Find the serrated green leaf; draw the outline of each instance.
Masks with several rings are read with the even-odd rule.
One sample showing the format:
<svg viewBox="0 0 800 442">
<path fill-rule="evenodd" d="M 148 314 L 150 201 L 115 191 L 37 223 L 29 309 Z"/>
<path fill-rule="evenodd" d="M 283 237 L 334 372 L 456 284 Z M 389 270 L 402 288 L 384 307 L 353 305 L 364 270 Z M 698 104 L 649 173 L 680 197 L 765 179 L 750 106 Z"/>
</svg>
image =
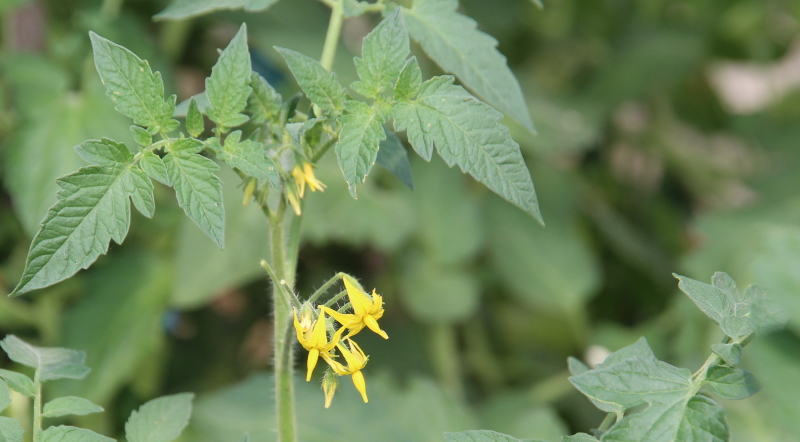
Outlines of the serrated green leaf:
<svg viewBox="0 0 800 442">
<path fill-rule="evenodd" d="M 123 186 L 126 193 L 129 194 L 134 205 L 141 214 L 148 218 L 152 218 L 155 210 L 154 187 L 152 182 L 145 172 L 138 168 L 132 166 L 127 173 L 123 174 Z"/>
<path fill-rule="evenodd" d="M 86 415 L 94 413 L 103 412 L 103 408 L 84 398 L 72 396 L 67 396 L 54 399 L 44 405 L 42 416 L 50 418 L 58 417 L 68 415 Z"/>
<path fill-rule="evenodd" d="M 761 388 L 759 383 L 753 374 L 744 369 L 718 366 L 713 366 L 708 371 L 706 378 L 706 384 L 712 392 L 726 399 L 736 400 L 746 398 L 758 392 Z"/>
<path fill-rule="evenodd" d="M 134 157 L 125 145 L 106 138 L 100 140 L 89 140 L 75 146 L 75 150 L 85 161 L 102 166 L 114 166 L 129 163 Z"/>
<path fill-rule="evenodd" d="M 726 292 L 718 287 L 688 278 L 677 274 L 673 274 L 679 281 L 679 288 L 709 317 L 719 324 L 727 317 L 731 309 L 731 301 Z"/>
<path fill-rule="evenodd" d="M 450 442 L 521 442 L 519 439 L 489 430 L 472 430 L 458 433 L 446 432 L 444 434 L 445 441 Z"/>
<path fill-rule="evenodd" d="M 562 436 L 562 442 L 599 442 L 599 440 L 594 437 L 589 435 L 585 433 L 580 433 L 570 436 Z"/>
<path fill-rule="evenodd" d="M 711 346 L 712 351 L 721 358 L 723 359 L 723 361 L 729 365 L 734 366 L 738 365 L 741 361 L 742 351 L 742 346 L 739 344 L 715 344 Z"/>
<path fill-rule="evenodd" d="M 131 125 L 130 130 L 135 142 L 141 146 L 146 147 L 152 145 L 152 135 L 145 129 L 141 127 L 135 125 Z"/>
<path fill-rule="evenodd" d="M 597 367 L 601 368 L 607 366 L 633 358 L 637 357 L 646 360 L 655 360 L 655 356 L 645 337 L 640 337 L 635 343 L 609 354 Z"/>
<path fill-rule="evenodd" d="M 15 419 L 2 416 L 0 419 L 0 442 L 23 442 L 24 431 L 19 422 Z"/>
<path fill-rule="evenodd" d="M 412 190 L 414 189 L 410 162 L 408 156 L 406 149 L 401 141 L 394 132 L 390 131 L 384 127 L 385 134 L 386 138 L 379 143 L 379 148 L 376 159 L 376 162 L 398 177 L 398 179 Z"/>
<path fill-rule="evenodd" d="M 205 147 L 202 141 L 191 138 L 181 138 L 173 141 L 173 143 L 167 147 L 167 152 L 175 154 L 185 156 L 196 154 L 202 151 Z"/>
<path fill-rule="evenodd" d="M 95 65 L 109 96 L 116 105 L 117 111 L 132 118 L 136 124 L 147 127 L 164 125 L 168 123 L 174 110 L 174 100 L 164 100 L 164 87 L 160 72 L 153 73 L 148 63 L 137 56 L 127 49 L 108 40 L 90 31 L 90 36 L 93 48 Z"/>
<path fill-rule="evenodd" d="M 2 411 L 10 405 L 12 401 L 10 393 L 8 386 L 4 381 L 0 380 L 0 411 Z"/>
<path fill-rule="evenodd" d="M 345 107 L 348 113 L 337 118 L 338 122 L 341 126 L 339 136 L 339 140 L 335 148 L 340 167 L 352 194 L 355 195 L 355 185 L 363 183 L 375 162 L 381 141 L 386 137 L 383 127 L 383 118 L 377 110 L 362 102 L 354 101 L 348 101 Z"/>
<path fill-rule="evenodd" d="M 251 62 L 247 42 L 247 25 L 243 23 L 236 35 L 221 54 L 217 62 L 212 69 L 211 76 L 206 79 L 206 95 L 210 104 L 207 113 L 210 119 L 220 126 L 227 127 L 234 127 L 242 124 L 247 121 L 247 117 L 240 113 L 246 108 L 248 98 L 251 92 L 250 82 L 251 68 Z"/>
<path fill-rule="evenodd" d="M 216 11 L 238 9 L 243 8 L 247 11 L 261 11 L 267 9 L 279 0 L 176 0 L 162 11 L 153 17 L 157 20 L 180 20 L 198 16 Z"/>
<path fill-rule="evenodd" d="M 506 58 L 496 49 L 497 41 L 492 37 L 478 30 L 475 21 L 457 12 L 458 0 L 415 0 L 412 9 L 402 8 L 403 17 L 408 31 L 412 38 L 420 44 L 425 52 L 446 71 L 454 74 L 469 88 L 491 105 L 502 111 L 531 131 L 535 131 L 519 83 L 507 65 Z"/>
<path fill-rule="evenodd" d="M 22 278 L 11 295 L 15 296 L 35 289 L 49 286 L 70 277 L 82 268 L 87 268 L 102 254 L 107 252 L 110 239 L 120 245 L 127 234 L 130 223 L 130 209 L 129 198 L 140 198 L 140 194 L 130 194 L 131 166 L 118 165 L 113 167 L 93 166 L 83 168 L 58 180 L 61 189 L 57 195 L 58 201 L 49 211 L 31 245 Z"/>
<path fill-rule="evenodd" d="M 325 70 L 316 60 L 298 52 L 286 48 L 274 47 L 283 56 L 296 80 L 307 97 L 315 104 L 324 110 L 330 112 L 340 112 L 343 108 L 347 95 L 344 89 L 338 81 L 336 74 Z"/>
<path fill-rule="evenodd" d="M 422 76 L 417 59 L 415 56 L 409 59 L 403 67 L 397 79 L 393 92 L 395 101 L 408 101 L 414 98 L 419 92 L 422 86 Z"/>
<path fill-rule="evenodd" d="M 532 180 L 517 143 L 513 141 L 507 128 L 499 123 L 501 114 L 475 98 L 461 87 L 453 84 L 453 76 L 435 77 L 425 82 L 416 101 L 398 103 L 393 109 L 394 124 L 397 131 L 407 130 L 409 140 L 416 151 L 425 159 L 430 159 L 434 145 L 440 155 L 449 166 L 458 165 L 464 173 L 468 173 L 499 195 L 521 208 L 539 221 L 543 223 Z"/>
<path fill-rule="evenodd" d="M 258 125 L 266 121 L 276 122 L 279 118 L 283 103 L 281 95 L 275 91 L 273 87 L 261 76 L 254 72 L 251 74 L 250 85 L 252 89 L 252 93 L 249 99 L 248 110 L 252 116 L 252 121 Z"/>
<path fill-rule="evenodd" d="M 33 368 L 39 372 L 39 378 L 42 382 L 52 380 L 65 378 L 76 379 L 81 379 L 89 373 L 90 369 L 84 365 L 85 352 L 63 348 L 49 348 L 33 346 L 12 335 L 8 335 L 0 342 L 0 346 L 8 355 L 11 360 L 26 366 Z"/>
<path fill-rule="evenodd" d="M 27 376 L 21 373 L 16 372 L 3 369 L 0 369 L 0 379 L 2 379 L 6 382 L 8 386 L 19 393 L 29 397 L 34 397 L 36 393 L 35 387 L 33 381 Z"/>
<path fill-rule="evenodd" d="M 218 158 L 223 160 L 230 166 L 238 169 L 253 177 L 260 179 L 267 179 L 271 182 L 276 182 L 280 179 L 275 162 L 268 155 L 266 148 L 262 143 L 251 140 L 239 141 L 241 135 L 241 131 L 233 131 L 226 139 L 223 148 L 218 154 Z"/>
<path fill-rule="evenodd" d="M 150 401 L 140 407 L 138 411 L 134 411 L 125 425 L 125 431 L 128 442 L 169 442 L 177 438 L 187 425 L 192 412 L 192 401 L 195 395 L 191 393 L 183 393 L 174 395 L 161 397 Z"/>
<path fill-rule="evenodd" d="M 204 132 L 204 119 L 199 109 L 195 99 L 191 97 L 186 117 L 186 128 L 191 137 L 198 137 Z"/>
<path fill-rule="evenodd" d="M 115 439 L 109 438 L 89 430 L 68 426 L 56 426 L 48 428 L 40 434 L 39 440 L 42 442 L 116 442 Z"/>
<path fill-rule="evenodd" d="M 377 26 L 364 38 L 361 57 L 356 57 L 354 60 L 360 80 L 350 85 L 354 90 L 365 97 L 376 98 L 383 92 L 391 88 L 402 70 L 410 53 L 408 33 L 403 22 L 400 10 L 396 9 Z"/>
<path fill-rule="evenodd" d="M 148 151 L 143 154 L 140 160 L 139 164 L 144 172 L 150 177 L 168 186 L 171 185 L 167 171 L 163 161 L 160 157 L 151 151 Z"/>
<path fill-rule="evenodd" d="M 225 217 L 222 201 L 222 194 L 221 183 L 214 173 L 219 168 L 214 162 L 198 154 L 192 154 L 187 156 L 171 153 L 163 158 L 170 181 L 175 190 L 178 202 L 189 218 L 193 220 L 220 248 L 224 248 L 224 229 Z"/>
</svg>

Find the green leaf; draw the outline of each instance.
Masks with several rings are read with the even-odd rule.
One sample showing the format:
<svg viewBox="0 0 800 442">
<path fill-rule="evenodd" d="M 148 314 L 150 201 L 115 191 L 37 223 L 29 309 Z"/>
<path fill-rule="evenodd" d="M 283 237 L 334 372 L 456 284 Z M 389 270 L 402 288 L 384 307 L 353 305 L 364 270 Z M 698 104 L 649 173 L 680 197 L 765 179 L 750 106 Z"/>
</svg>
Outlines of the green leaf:
<svg viewBox="0 0 800 442">
<path fill-rule="evenodd" d="M 376 98 L 383 92 L 391 88 L 405 65 L 410 52 L 408 33 L 403 22 L 400 11 L 396 9 L 364 38 L 361 57 L 355 57 L 354 62 L 361 81 L 354 82 L 351 86 L 354 90 L 365 97 Z"/>
<path fill-rule="evenodd" d="M 283 103 L 281 95 L 275 91 L 273 87 L 261 76 L 254 72 L 251 74 L 250 85 L 252 89 L 252 93 L 249 99 L 248 110 L 252 116 L 251 121 L 258 124 L 268 121 L 273 122 L 277 121 L 280 115 Z"/>
<path fill-rule="evenodd" d="M 587 372 L 591 370 L 587 365 L 578 359 L 573 357 L 568 357 L 568 369 L 573 376 L 576 376 Z"/>
<path fill-rule="evenodd" d="M 103 408 L 86 399 L 73 396 L 67 396 L 54 399 L 44 405 L 42 416 L 51 418 L 69 415 L 86 415 L 94 413 L 103 412 Z"/>
<path fill-rule="evenodd" d="M 178 155 L 185 156 L 199 153 L 205 148 L 204 143 L 198 140 L 191 138 L 181 138 L 173 141 L 172 144 L 167 147 L 167 152 L 178 154 Z"/>
<path fill-rule="evenodd" d="M 40 434 L 39 440 L 42 442 L 116 442 L 115 439 L 109 438 L 89 430 L 68 426 L 57 426 L 48 428 Z"/>
<path fill-rule="evenodd" d="M 736 366 L 741 362 L 742 352 L 742 346 L 739 344 L 715 344 L 711 346 L 712 351 L 721 358 L 722 358 L 724 362 L 731 366 Z"/>
<path fill-rule="evenodd" d="M 191 137 L 198 137 L 204 132 L 204 119 L 199 109 L 195 99 L 191 97 L 186 117 L 186 128 Z"/>
<path fill-rule="evenodd" d="M 12 401 L 9 389 L 7 385 L 4 381 L 0 380 L 0 411 L 2 411 L 10 405 Z"/>
<path fill-rule="evenodd" d="M 159 72 L 153 73 L 148 63 L 137 56 L 127 49 L 91 32 L 90 33 L 96 68 L 106 88 L 108 96 L 115 102 L 117 111 L 133 119 L 136 124 L 147 127 L 154 126 L 163 126 L 169 123 L 174 109 L 174 99 L 165 101 L 163 81 Z"/>
<path fill-rule="evenodd" d="M 13 335 L 9 335 L 0 342 L 0 346 L 8 355 L 11 360 L 39 371 L 39 380 L 44 381 L 66 378 L 75 379 L 82 379 L 89 373 L 90 369 L 84 365 L 85 352 L 63 348 L 48 348 L 32 346 Z"/>
<path fill-rule="evenodd" d="M 673 274 L 679 281 L 679 288 L 692 299 L 697 306 L 709 317 L 719 324 L 728 316 L 731 309 L 731 300 L 726 292 L 717 286 L 711 285 L 679 275 Z"/>
<path fill-rule="evenodd" d="M 415 0 L 412 9 L 403 8 L 402 13 L 407 28 L 412 38 L 420 44 L 425 52 L 446 71 L 455 74 L 464 84 L 487 102 L 505 113 L 531 131 L 535 131 L 519 83 L 507 65 L 506 58 L 496 49 L 497 41 L 492 37 L 476 29 L 476 21 L 457 12 L 458 0 Z"/>
<path fill-rule="evenodd" d="M 241 442 L 249 442 L 250 440 L 249 433 L 246 432 L 242 437 L 241 440 Z"/>
<path fill-rule="evenodd" d="M 23 442 L 24 431 L 19 422 L 15 419 L 4 417 L 0 417 L 0 442 Z"/>
<path fill-rule="evenodd" d="M 148 151 L 143 154 L 140 160 L 139 164 L 144 172 L 150 177 L 166 185 L 171 185 L 165 164 L 160 157 L 151 151 Z"/>
<path fill-rule="evenodd" d="M 217 11 L 243 8 L 247 11 L 261 11 L 267 9 L 279 0 L 176 0 L 161 12 L 155 15 L 153 19 L 160 20 L 180 20 L 198 16 Z"/>
<path fill-rule="evenodd" d="M 347 96 L 345 91 L 338 81 L 336 74 L 325 70 L 316 60 L 298 52 L 286 48 L 274 47 L 286 61 L 292 73 L 303 91 L 313 103 L 328 112 L 340 112 L 343 108 Z"/>
<path fill-rule="evenodd" d="M 399 178 L 402 182 L 412 190 L 414 189 L 412 177 L 411 167 L 406 149 L 398 136 L 393 132 L 384 127 L 385 134 L 386 138 L 380 142 L 376 160 L 377 163 Z"/>
<path fill-rule="evenodd" d="M 250 82 L 251 68 L 251 62 L 247 42 L 247 25 L 243 23 L 235 36 L 221 54 L 217 62 L 212 69 L 211 76 L 206 79 L 206 95 L 210 104 L 207 113 L 210 119 L 220 126 L 227 127 L 236 127 L 247 121 L 248 117 L 240 113 L 247 107 L 247 100 L 251 92 Z"/>
<path fill-rule="evenodd" d="M 183 393 L 174 395 L 161 397 L 150 401 L 141 406 L 138 411 L 134 411 L 125 425 L 125 432 L 128 442 L 169 442 L 177 438 L 187 425 L 192 412 L 192 401 L 195 395 L 191 393 Z"/>
<path fill-rule="evenodd" d="M 472 96 L 461 87 L 453 84 L 453 76 L 435 77 L 425 82 L 417 100 L 410 102 L 400 102 L 393 109 L 394 124 L 397 131 L 407 130 L 409 140 L 416 151 L 426 160 L 430 160 L 434 144 L 440 155 L 449 166 L 458 165 L 464 173 L 468 173 L 502 197 L 521 208 L 539 221 L 543 223 L 533 184 L 517 143 L 513 141 L 507 128 L 499 123 L 501 114 Z"/>
<path fill-rule="evenodd" d="M 408 101 L 414 98 L 419 92 L 423 84 L 421 71 L 416 56 L 409 58 L 401 71 L 393 90 L 395 100 L 400 101 Z"/>
<path fill-rule="evenodd" d="M 708 371 L 706 378 L 706 384 L 711 391 L 724 398 L 734 400 L 746 398 L 758 392 L 761 388 L 757 380 L 753 374 L 740 368 L 736 368 L 717 366 L 713 366 Z"/>
<path fill-rule="evenodd" d="M 225 215 L 222 203 L 222 196 L 221 183 L 214 173 L 219 168 L 214 162 L 207 158 L 197 154 L 185 156 L 177 152 L 166 155 L 163 160 L 165 164 L 170 181 L 174 187 L 179 205 L 183 208 L 187 216 L 191 219 L 222 249 L 224 245 L 224 235 Z"/>
<path fill-rule="evenodd" d="M 367 1 L 355 0 L 343 0 L 342 7 L 342 12 L 345 18 L 355 17 L 360 15 L 364 13 L 371 4 Z"/>
<path fill-rule="evenodd" d="M 134 205 L 141 214 L 148 218 L 152 218 L 155 208 L 154 191 L 154 187 L 152 182 L 145 172 L 138 168 L 131 167 L 128 173 L 123 174 L 123 187 L 126 193 L 129 194 Z"/>
<path fill-rule="evenodd" d="M 275 163 L 268 155 L 267 149 L 262 143 L 251 140 L 240 141 L 241 131 L 234 131 L 226 137 L 223 149 L 218 153 L 218 158 L 224 160 L 230 167 L 237 168 L 251 176 L 260 179 L 267 179 L 271 182 L 279 182 L 280 178 L 278 174 L 277 167 Z"/>
<path fill-rule="evenodd" d="M 336 144 L 335 151 L 342 171 L 352 194 L 355 195 L 355 185 L 363 183 L 375 162 L 381 141 L 386 137 L 383 127 L 383 118 L 379 111 L 362 102 L 354 101 L 348 101 L 345 106 L 348 113 L 338 117 L 338 122 L 341 126 L 338 143 Z"/>
<path fill-rule="evenodd" d="M 15 391 L 28 397 L 35 397 L 36 391 L 33 381 L 27 376 L 21 373 L 16 372 L 3 369 L 0 369 L 0 379 L 2 379 Z"/>
<path fill-rule="evenodd" d="M 585 433 L 580 433 L 570 436 L 562 436 L 562 442 L 599 442 L 599 440 L 594 437 L 589 435 Z"/>
<path fill-rule="evenodd" d="M 153 141 L 152 136 L 147 130 L 139 126 L 131 125 L 130 130 L 135 142 L 141 146 L 146 147 L 151 145 Z"/>
<path fill-rule="evenodd" d="M 521 442 L 519 439 L 503 434 L 488 430 L 472 430 L 458 433 L 446 432 L 444 434 L 445 441 L 450 442 Z"/>
<path fill-rule="evenodd" d="M 136 173 L 130 166 L 118 164 L 112 167 L 92 165 L 57 180 L 61 189 L 57 195 L 58 201 L 49 211 L 31 245 L 22 278 L 11 295 L 16 296 L 38 288 L 46 287 L 68 278 L 83 268 L 87 268 L 102 254 L 107 252 L 110 239 L 120 245 L 127 234 L 130 223 L 130 209 L 129 198 L 133 198 L 139 210 L 152 216 L 152 187 L 152 183 L 147 184 L 142 176 L 130 177 Z"/>
<path fill-rule="evenodd" d="M 730 441 L 730 432 L 726 421 L 724 409 L 717 403 L 711 399 L 701 395 L 697 395 L 689 400 L 684 411 L 678 428 L 678 432 L 674 439 L 675 441 L 720 442 L 726 442 Z"/>
<path fill-rule="evenodd" d="M 83 142 L 75 147 L 76 152 L 86 161 L 101 166 L 114 166 L 121 163 L 129 163 L 134 157 L 123 143 L 118 143 L 112 140 L 105 138 L 101 140 L 91 140 Z"/>
</svg>

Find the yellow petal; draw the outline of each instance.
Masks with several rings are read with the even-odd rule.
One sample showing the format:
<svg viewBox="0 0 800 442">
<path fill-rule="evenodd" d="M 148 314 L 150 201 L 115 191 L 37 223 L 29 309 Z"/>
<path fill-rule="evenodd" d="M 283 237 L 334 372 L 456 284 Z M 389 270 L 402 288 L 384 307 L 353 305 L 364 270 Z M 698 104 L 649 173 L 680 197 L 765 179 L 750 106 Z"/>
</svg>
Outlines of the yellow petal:
<svg viewBox="0 0 800 442">
<path fill-rule="evenodd" d="M 295 308 L 294 313 L 294 325 L 296 332 L 297 338 L 298 340 L 304 348 L 308 349 L 307 341 L 306 341 L 303 328 L 299 320 L 298 321 L 297 312 Z"/>
<path fill-rule="evenodd" d="M 317 190 L 324 191 L 326 185 L 320 181 L 316 179 L 314 175 L 312 166 L 308 163 L 304 163 L 303 167 L 304 171 L 305 178 L 308 184 L 313 193 Z"/>
<path fill-rule="evenodd" d="M 320 353 L 318 349 L 314 348 L 309 351 L 307 363 L 307 381 L 310 381 L 313 371 L 317 363 Z"/>
<path fill-rule="evenodd" d="M 292 175 L 294 178 L 297 185 L 298 193 L 301 200 L 304 196 L 305 187 L 306 181 L 305 176 L 302 169 L 300 167 L 297 163 L 292 170 Z"/>
<path fill-rule="evenodd" d="M 366 389 L 366 384 L 365 379 L 361 371 L 357 371 L 352 374 L 352 379 L 356 389 L 360 392 L 365 403 L 367 403 L 368 399 Z"/>
<path fill-rule="evenodd" d="M 348 294 L 349 299 L 353 308 L 355 315 L 362 317 L 368 313 L 373 304 L 371 300 L 360 290 L 352 283 L 348 280 L 350 280 L 349 276 L 344 276 L 343 280 Z"/>
<path fill-rule="evenodd" d="M 326 312 L 322 311 L 315 324 L 312 333 L 310 341 L 310 345 L 319 348 L 325 347 L 327 344 L 327 333 L 325 319 L 325 313 Z"/>
<path fill-rule="evenodd" d="M 336 374 L 340 375 L 346 375 L 350 374 L 350 371 L 340 363 L 334 360 L 326 353 L 322 353 L 323 358 L 329 365 L 333 369 Z"/>
<path fill-rule="evenodd" d="M 348 370 L 352 372 L 363 369 L 367 362 L 367 358 L 359 346 L 349 339 L 347 340 L 350 344 L 350 349 L 348 349 L 343 345 L 337 343 L 337 347 L 344 357 L 348 365 Z"/>
<path fill-rule="evenodd" d="M 362 321 L 358 316 L 350 314 L 346 314 L 340 313 L 328 307 L 322 306 L 322 310 L 324 311 L 345 327 L 352 328 Z"/>
<path fill-rule="evenodd" d="M 388 339 L 388 335 L 380 328 L 375 318 L 370 315 L 368 315 L 363 318 L 364 322 L 368 328 L 377 334 L 385 339 Z"/>
<path fill-rule="evenodd" d="M 296 192 L 290 187 L 292 186 L 287 186 L 286 190 L 287 190 L 286 196 L 294 211 L 297 216 L 301 216 L 301 209 L 299 201 L 296 196 L 294 192 Z"/>
</svg>

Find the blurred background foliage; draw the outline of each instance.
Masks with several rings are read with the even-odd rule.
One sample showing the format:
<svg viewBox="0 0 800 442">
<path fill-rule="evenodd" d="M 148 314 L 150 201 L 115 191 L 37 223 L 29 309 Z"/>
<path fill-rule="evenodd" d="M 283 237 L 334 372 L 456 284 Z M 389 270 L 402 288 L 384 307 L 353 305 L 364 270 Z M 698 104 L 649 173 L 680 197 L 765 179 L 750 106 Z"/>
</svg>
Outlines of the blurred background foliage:
<svg viewBox="0 0 800 442">
<path fill-rule="evenodd" d="M 758 283 L 783 302 L 793 319 L 787 330 L 753 343 L 743 364 L 763 381 L 765 390 L 747 401 L 725 403 L 736 442 L 795 440 L 800 432 L 800 177 L 800 3 L 793 0 L 554 0 L 540 10 L 529 0 L 461 0 L 461 10 L 477 20 L 481 29 L 495 37 L 522 85 L 539 134 L 534 136 L 507 120 L 523 150 L 540 197 L 546 228 L 443 162 L 413 160 L 414 192 L 384 170 L 374 172 L 353 201 L 332 156 L 323 160 L 318 175 L 329 189 L 308 197 L 297 287 L 306 295 L 338 270 L 354 273 L 385 296 L 387 341 L 365 338 L 362 346 L 371 357 L 367 373 L 371 403 L 362 404 L 347 381 L 327 412 L 316 382 L 298 384 L 302 441 L 439 441 L 442 431 L 488 428 L 518 437 L 551 439 L 598 425 L 603 416 L 567 382 L 566 357 L 577 356 L 591 364 L 644 334 L 660 358 L 696 370 L 722 335 L 677 289 L 673 270 L 707 282 L 715 270 L 728 272 L 742 285 Z M 266 223 L 256 208 L 241 206 L 240 180 L 222 165 L 228 223 L 225 251 L 220 251 L 184 216 L 166 189 L 156 187 L 157 213 L 152 221 L 136 215 L 127 241 L 73 279 L 19 299 L 0 298 L 0 333 L 16 333 L 36 342 L 86 350 L 92 373 L 84 383 L 61 382 L 59 394 L 78 394 L 106 407 L 108 413 L 84 417 L 80 423 L 113 436 L 131 410 L 156 395 L 185 391 L 199 392 L 189 440 L 229 442 L 248 429 L 256 442 L 273 440 L 269 374 L 271 321 L 266 279 L 256 263 L 267 254 Z M 254 67 L 287 97 L 297 90 L 272 48 L 275 44 L 319 56 L 328 20 L 328 9 L 314 0 L 283 0 L 264 13 L 221 12 L 182 22 L 154 22 L 151 17 L 168 5 L 163 0 L 0 0 L 2 39 L 0 106 L 0 292 L 8 292 L 20 275 L 29 243 L 48 207 L 55 201 L 56 178 L 83 165 L 71 147 L 88 138 L 109 137 L 133 145 L 127 122 L 104 96 L 90 58 L 89 29 L 128 47 L 162 71 L 169 91 L 184 99 L 200 91 L 219 48 L 225 46 L 243 20 L 248 23 Z M 345 85 L 355 79 L 351 59 L 378 17 L 366 16 L 346 21 L 335 69 Z M 416 50 L 428 75 L 441 73 Z"/>
</svg>

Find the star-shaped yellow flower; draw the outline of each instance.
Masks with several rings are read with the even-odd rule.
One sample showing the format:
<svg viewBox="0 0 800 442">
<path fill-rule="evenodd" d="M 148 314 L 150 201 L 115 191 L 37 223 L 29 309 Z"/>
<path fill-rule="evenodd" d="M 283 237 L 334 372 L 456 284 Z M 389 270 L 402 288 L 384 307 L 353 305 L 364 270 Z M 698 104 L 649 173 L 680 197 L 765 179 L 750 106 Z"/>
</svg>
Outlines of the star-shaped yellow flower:
<svg viewBox="0 0 800 442">
<path fill-rule="evenodd" d="M 323 356 L 335 373 L 341 376 L 347 375 L 351 375 L 354 384 L 356 388 L 360 393 L 365 403 L 368 402 L 365 379 L 361 371 L 368 362 L 368 358 L 356 343 L 348 338 L 349 348 L 337 342 L 336 346 L 339 351 L 344 357 L 347 363 L 346 367 L 340 363 L 332 359 L 330 355 L 325 353 Z"/>
<path fill-rule="evenodd" d="M 312 192 L 318 191 L 324 191 L 326 185 L 319 181 L 314 174 L 312 165 L 303 161 L 298 161 L 295 165 L 292 171 L 292 176 L 294 177 L 300 198 L 304 198 L 306 183 Z M 300 163 L 302 163 L 302 168 L 300 164 Z"/>
<path fill-rule="evenodd" d="M 309 351 L 307 362 L 307 381 L 309 381 L 320 355 L 326 358 L 331 356 L 330 352 L 338 343 L 344 328 L 341 328 L 334 333 L 332 341 L 328 342 L 324 311 L 320 312 L 319 318 L 312 322 L 310 311 L 305 314 L 301 322 L 298 318 L 296 309 L 294 315 L 294 325 L 298 340 L 305 349 Z"/>
<path fill-rule="evenodd" d="M 383 315 L 384 311 L 382 297 L 373 290 L 371 299 L 351 282 L 349 277 L 345 276 L 343 279 L 351 305 L 353 309 L 353 314 L 344 314 L 323 306 L 322 309 L 335 319 L 342 324 L 342 328 L 350 330 L 346 337 L 353 336 L 362 330 L 365 326 L 385 339 L 388 339 L 388 335 L 381 329 L 377 322 Z"/>
</svg>

